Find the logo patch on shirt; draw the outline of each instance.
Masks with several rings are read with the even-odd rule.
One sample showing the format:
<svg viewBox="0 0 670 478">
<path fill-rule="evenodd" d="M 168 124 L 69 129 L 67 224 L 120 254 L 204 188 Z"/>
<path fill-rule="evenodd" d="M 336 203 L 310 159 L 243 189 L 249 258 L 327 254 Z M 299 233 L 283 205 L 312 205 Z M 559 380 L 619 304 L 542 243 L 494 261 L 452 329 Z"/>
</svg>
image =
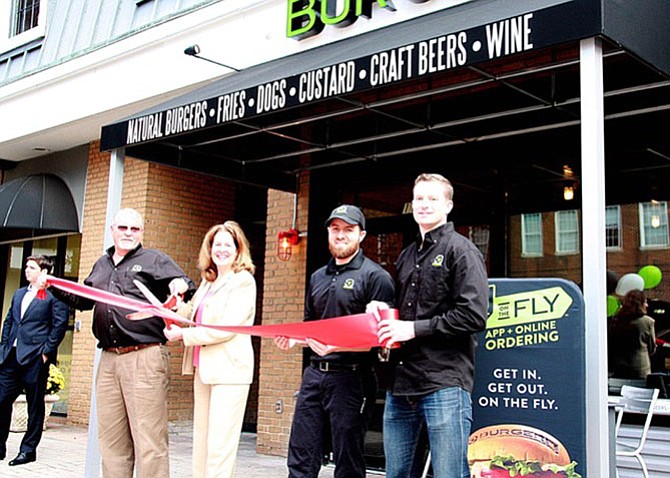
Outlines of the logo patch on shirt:
<svg viewBox="0 0 670 478">
<path fill-rule="evenodd" d="M 349 279 L 346 279 L 343 285 L 343 289 L 348 290 L 353 290 L 354 288 L 355 280 L 351 278 L 347 278 Z"/>
<path fill-rule="evenodd" d="M 444 260 L 444 255 L 440 254 L 435 257 L 432 263 L 432 266 L 437 267 L 442 267 Z"/>
<path fill-rule="evenodd" d="M 136 264 L 132 267 L 131 271 L 134 272 L 141 272 L 142 270 L 142 266 L 140 264 Z"/>
</svg>

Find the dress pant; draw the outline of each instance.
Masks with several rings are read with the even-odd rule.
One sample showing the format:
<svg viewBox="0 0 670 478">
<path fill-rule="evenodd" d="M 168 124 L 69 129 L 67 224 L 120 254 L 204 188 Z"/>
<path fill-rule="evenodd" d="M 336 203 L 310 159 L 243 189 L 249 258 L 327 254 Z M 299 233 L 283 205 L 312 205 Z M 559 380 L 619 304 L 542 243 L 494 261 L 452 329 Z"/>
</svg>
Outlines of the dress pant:
<svg viewBox="0 0 670 478">
<path fill-rule="evenodd" d="M 44 364 L 41 353 L 26 365 L 20 365 L 17 360 L 16 348 L 13 347 L 6 359 L 0 366 L 0 450 L 6 450 L 5 446 L 9 432 L 13 403 L 25 388 L 28 413 L 27 429 L 20 446 L 20 452 L 35 452 L 42 436 L 45 413 L 44 397 L 48 375 L 48 364 Z"/>
<path fill-rule="evenodd" d="M 364 457 L 364 440 L 375 399 L 377 386 L 376 377 L 370 368 L 359 370 L 346 370 L 330 372 L 321 371 L 312 365 L 305 369 L 296 405 L 290 437 L 287 463 L 289 471 L 289 478 L 317 478 L 322 465 L 326 445 L 331 439 L 335 464 L 334 478 L 365 478 L 366 472 Z"/>
<path fill-rule="evenodd" d="M 236 459 L 250 385 L 246 384 L 203 384 L 196 367 L 194 379 L 193 459 L 193 478 L 233 478 Z"/>
<path fill-rule="evenodd" d="M 167 348 L 163 346 L 153 346 L 120 355 L 113 352 L 102 351 L 96 379 L 96 390 L 98 431 L 103 473 L 103 478 L 133 478 L 133 467 L 137 468 L 135 478 L 169 478 L 167 399 L 169 360 Z"/>
</svg>

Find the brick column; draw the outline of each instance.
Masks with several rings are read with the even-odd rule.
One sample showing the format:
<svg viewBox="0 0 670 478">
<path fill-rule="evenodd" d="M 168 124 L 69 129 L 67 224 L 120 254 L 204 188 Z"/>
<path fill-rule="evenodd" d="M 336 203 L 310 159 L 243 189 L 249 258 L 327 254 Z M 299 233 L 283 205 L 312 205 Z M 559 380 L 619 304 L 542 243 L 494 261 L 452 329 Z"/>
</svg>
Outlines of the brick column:
<svg viewBox="0 0 670 478">
<path fill-rule="evenodd" d="M 268 190 L 268 200 L 263 313 L 263 324 L 277 324 L 302 321 L 304 314 L 304 301 L 306 274 L 306 252 L 308 241 L 306 237 L 301 238 L 298 248 L 288 262 L 281 262 L 276 255 L 278 231 L 289 229 L 292 224 L 294 194 L 272 190 Z M 291 423 L 295 404 L 295 394 L 300 385 L 302 370 L 302 347 L 297 346 L 288 351 L 280 351 L 270 339 L 262 339 L 261 351 L 257 438 L 257 448 L 260 453 L 286 456 Z M 296 228 L 300 231 L 307 231 L 309 192 L 309 177 L 305 175 L 300 179 Z M 277 412 L 277 402 L 281 403 L 282 413 Z"/>
</svg>

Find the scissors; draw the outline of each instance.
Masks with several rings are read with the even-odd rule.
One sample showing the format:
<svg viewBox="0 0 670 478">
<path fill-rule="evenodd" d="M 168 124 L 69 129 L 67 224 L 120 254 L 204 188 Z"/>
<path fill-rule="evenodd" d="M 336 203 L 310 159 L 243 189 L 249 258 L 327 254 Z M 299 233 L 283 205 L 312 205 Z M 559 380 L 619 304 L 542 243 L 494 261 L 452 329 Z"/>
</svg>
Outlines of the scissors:
<svg viewBox="0 0 670 478">
<path fill-rule="evenodd" d="M 161 302 L 143 283 L 136 279 L 133 282 L 150 304 L 156 307 L 172 309 L 176 302 L 176 297 L 171 295 L 165 303 Z M 127 316 L 128 319 L 133 320 L 140 320 L 156 316 L 152 313 L 147 311 L 138 311 Z M 172 321 L 164 318 L 167 326 Z"/>
</svg>

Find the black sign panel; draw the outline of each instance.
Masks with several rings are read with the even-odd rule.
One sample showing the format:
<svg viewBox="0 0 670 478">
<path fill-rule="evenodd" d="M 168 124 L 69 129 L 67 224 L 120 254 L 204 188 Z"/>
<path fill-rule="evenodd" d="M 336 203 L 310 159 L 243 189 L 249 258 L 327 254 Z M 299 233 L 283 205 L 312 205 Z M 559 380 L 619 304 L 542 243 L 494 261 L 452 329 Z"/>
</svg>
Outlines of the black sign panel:
<svg viewBox="0 0 670 478">
<path fill-rule="evenodd" d="M 473 476 L 484 476 L 490 469 L 511 470 L 517 474 L 500 474 L 494 476 L 520 476 L 534 471 L 533 466 L 553 470 L 558 476 L 576 478 L 584 476 L 587 468 L 586 443 L 586 381 L 585 314 L 582 294 L 575 284 L 563 279 L 490 279 L 490 307 L 486 330 L 480 334 L 477 352 L 475 388 L 473 392 L 473 425 L 470 440 L 470 457 L 481 469 L 472 471 Z"/>
<path fill-rule="evenodd" d="M 365 56 L 331 64 L 295 75 L 270 81 L 214 97 L 205 98 L 186 104 L 133 118 L 126 121 L 103 127 L 101 149 L 105 150 L 160 140 L 170 137 L 297 106 L 377 87 L 391 84 L 522 53 L 590 35 L 593 29 L 589 24 L 591 2 L 571 0 L 552 7 L 526 13 L 460 31 L 453 31 L 430 39 L 419 41 Z"/>
</svg>

